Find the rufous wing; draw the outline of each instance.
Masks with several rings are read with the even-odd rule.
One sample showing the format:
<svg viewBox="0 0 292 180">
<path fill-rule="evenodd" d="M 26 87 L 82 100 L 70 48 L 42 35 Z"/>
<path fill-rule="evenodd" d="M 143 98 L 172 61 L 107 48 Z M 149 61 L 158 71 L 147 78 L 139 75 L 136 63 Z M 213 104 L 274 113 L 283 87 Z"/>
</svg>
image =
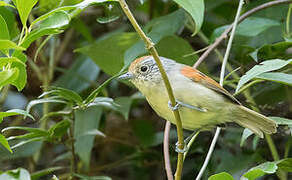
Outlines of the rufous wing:
<svg viewBox="0 0 292 180">
<path fill-rule="evenodd" d="M 181 70 L 181 72 L 182 74 L 190 79 L 195 82 L 198 83 L 223 95 L 233 102 L 238 104 L 240 105 L 241 103 L 235 98 L 226 90 L 220 86 L 217 82 L 207 76 L 201 72 L 189 66 L 184 66 Z"/>
</svg>

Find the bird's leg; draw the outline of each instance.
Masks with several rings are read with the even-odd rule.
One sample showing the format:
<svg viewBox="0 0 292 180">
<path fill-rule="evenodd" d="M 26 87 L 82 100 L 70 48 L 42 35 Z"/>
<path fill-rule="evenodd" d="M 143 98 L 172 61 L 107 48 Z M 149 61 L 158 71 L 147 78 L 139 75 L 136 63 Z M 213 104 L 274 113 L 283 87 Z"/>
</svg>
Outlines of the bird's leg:
<svg viewBox="0 0 292 180">
<path fill-rule="evenodd" d="M 172 106 L 172 105 L 170 101 L 168 101 L 168 107 L 173 111 L 177 110 L 181 107 L 184 107 L 195 110 L 202 112 L 206 112 L 208 111 L 204 108 L 202 108 L 195 106 L 183 103 L 184 102 L 178 101 L 176 99 L 176 103 L 175 106 Z"/>
<path fill-rule="evenodd" d="M 184 148 L 182 149 L 179 148 L 180 145 L 178 141 L 176 144 L 176 148 L 175 151 L 179 153 L 184 153 L 188 151 L 188 149 L 187 145 L 190 140 L 197 132 L 195 130 L 192 134 L 185 139 L 184 140 Z"/>
</svg>

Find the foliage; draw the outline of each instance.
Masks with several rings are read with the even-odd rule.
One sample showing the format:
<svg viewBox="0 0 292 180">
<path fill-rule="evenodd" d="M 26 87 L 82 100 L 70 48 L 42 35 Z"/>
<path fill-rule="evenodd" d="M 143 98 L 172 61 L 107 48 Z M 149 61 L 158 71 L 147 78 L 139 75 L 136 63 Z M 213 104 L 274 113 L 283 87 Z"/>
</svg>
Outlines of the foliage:
<svg viewBox="0 0 292 180">
<path fill-rule="evenodd" d="M 157 117 L 140 93 L 136 91 L 130 83 L 117 81 L 116 77 L 125 71 L 135 58 L 148 54 L 144 44 L 128 22 L 116 0 L 38 0 L 0 1 L 0 121 L 1 125 L 0 144 L 0 179 L 139 179 L 165 179 L 162 152 L 164 122 Z M 227 90 L 231 92 L 246 106 L 259 111 L 268 116 L 278 124 L 278 133 L 272 136 L 272 142 L 260 139 L 249 130 L 230 125 L 225 129 L 223 135 L 219 137 L 218 145 L 203 178 L 211 180 L 234 179 L 245 179 L 252 180 L 260 177 L 290 179 L 292 170 L 291 150 L 292 116 L 292 67 L 291 18 L 292 5 L 287 3 L 269 7 L 249 16 L 238 25 L 227 69 L 229 74 L 224 83 Z M 238 5 L 238 1 L 186 0 L 160 1 L 147 0 L 143 1 L 127 1 L 135 17 L 148 37 L 154 42 L 160 56 L 167 57 L 188 65 L 193 65 L 205 47 L 212 43 L 232 24 Z M 202 164 L 212 135 L 210 132 L 202 132 L 195 140 L 184 163 L 183 179 L 194 179 Z M 204 73 L 216 79 L 221 61 L 226 45 L 217 46 L 216 55 L 210 55 L 199 68 Z M 171 165 L 175 166 L 176 156 L 174 145 L 177 138 L 175 131 L 170 130 L 170 151 Z M 267 2 L 266 0 L 247 1 L 242 13 Z"/>
</svg>

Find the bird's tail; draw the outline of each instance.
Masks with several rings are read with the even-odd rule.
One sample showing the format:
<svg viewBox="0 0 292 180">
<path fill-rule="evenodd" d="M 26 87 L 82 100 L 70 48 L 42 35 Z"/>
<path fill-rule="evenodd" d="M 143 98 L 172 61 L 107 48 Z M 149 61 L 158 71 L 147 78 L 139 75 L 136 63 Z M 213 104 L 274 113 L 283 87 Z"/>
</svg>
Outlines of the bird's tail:
<svg viewBox="0 0 292 180">
<path fill-rule="evenodd" d="M 271 134 L 276 132 L 277 130 L 277 125 L 274 121 L 270 119 L 265 116 L 258 113 L 243 106 L 237 106 L 233 112 L 233 121 L 244 127 L 249 129 L 262 138 L 263 138 L 263 133 Z"/>
</svg>

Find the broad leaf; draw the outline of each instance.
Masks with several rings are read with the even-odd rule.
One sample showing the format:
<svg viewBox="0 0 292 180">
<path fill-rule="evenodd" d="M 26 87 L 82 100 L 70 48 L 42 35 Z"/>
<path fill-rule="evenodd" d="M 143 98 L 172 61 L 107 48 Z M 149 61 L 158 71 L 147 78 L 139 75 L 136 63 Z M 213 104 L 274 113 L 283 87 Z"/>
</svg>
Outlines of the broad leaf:
<svg viewBox="0 0 292 180">
<path fill-rule="evenodd" d="M 173 0 L 177 3 L 187 11 L 192 17 L 196 25 L 195 30 L 193 34 L 194 35 L 199 32 L 199 31 L 201 27 L 203 22 L 205 6 L 204 5 L 204 0 Z"/>
<path fill-rule="evenodd" d="M 189 43 L 189 42 L 182 38 L 175 35 L 170 35 L 172 36 L 167 36 L 160 40 L 160 41 L 156 46 L 158 52 L 160 56 L 161 56 L 175 60 L 175 61 L 180 63 L 189 65 L 193 65 L 193 64 L 197 57 L 196 55 L 186 57 L 185 55 L 192 53 L 194 51 L 192 47 Z M 176 48 L 179 47 L 181 48 Z"/>
<path fill-rule="evenodd" d="M 89 58 L 84 58 L 84 56 L 77 58 L 77 59 L 70 68 L 71 69 L 66 70 L 63 75 L 54 82 L 55 87 L 56 86 L 61 87 L 73 90 L 79 93 L 88 88 L 91 86 L 91 82 L 95 81 L 100 71 L 99 67 Z"/>
<path fill-rule="evenodd" d="M 259 75 L 263 73 L 272 71 L 280 69 L 292 62 L 292 59 L 288 60 L 273 59 L 275 60 L 271 60 L 265 61 L 263 62 L 258 65 L 255 66 L 247 72 L 246 73 L 246 74 L 242 76 L 237 86 L 236 91 L 236 92 L 246 83 L 250 80 Z"/>
<path fill-rule="evenodd" d="M 0 50 L 13 49 L 21 50 L 25 50 L 26 49 L 17 45 L 13 42 L 9 40 L 0 39 Z"/>
<path fill-rule="evenodd" d="M 92 102 L 88 104 L 88 107 L 94 106 L 98 106 L 108 108 L 115 110 L 118 110 L 116 109 L 120 106 L 117 104 L 116 104 L 112 98 L 104 97 L 99 97 L 95 98 Z"/>
<path fill-rule="evenodd" d="M 0 89 L 4 86 L 8 84 L 10 84 L 17 78 L 19 74 L 19 70 L 15 68 L 11 69 L 8 69 L 0 72 Z"/>
<path fill-rule="evenodd" d="M 267 44 L 257 49 L 251 53 L 249 54 L 256 62 L 269 59 L 276 59 L 274 58 L 283 59 L 287 59 L 292 58 L 292 54 L 290 52 L 289 54 L 288 48 L 292 47 L 292 42 L 287 42 L 283 41 L 285 42 L 280 42 L 272 44 Z"/>
<path fill-rule="evenodd" d="M 14 8 L 15 8 L 13 5 L 9 4 L 4 1 L 0 1 L 0 6 L 8 6 Z"/>
<path fill-rule="evenodd" d="M 267 73 L 263 73 L 255 77 L 257 78 L 266 80 L 271 81 L 275 81 L 275 82 L 283 84 L 292 86 L 292 74 L 288 74 L 279 72 L 271 72 Z"/>
<path fill-rule="evenodd" d="M 241 139 L 240 146 L 243 146 L 244 143 L 247 138 L 253 134 L 253 132 L 247 128 L 245 128 L 242 134 Z"/>
<path fill-rule="evenodd" d="M 274 20 L 258 17 L 248 17 L 250 18 L 246 18 L 242 23 L 241 22 L 238 26 L 235 33 L 238 35 L 252 37 L 256 36 L 268 29 L 274 26 L 279 26 L 280 24 L 279 22 Z M 210 41 L 215 41 L 215 39 L 221 35 L 229 26 L 230 25 L 225 25 L 215 29 L 212 34 L 210 39 L 212 40 Z"/>
<path fill-rule="evenodd" d="M 26 23 L 29 15 L 32 9 L 37 2 L 39 0 L 28 0 L 30 1 L 24 0 L 15 0 L 13 1 L 17 3 L 15 4 L 17 9 L 19 13 L 20 18 L 23 25 L 24 26 L 26 27 Z"/>
<path fill-rule="evenodd" d="M 115 99 L 115 103 L 116 103 L 120 106 L 117 109 L 117 111 L 121 113 L 126 120 L 128 120 L 130 108 L 133 100 L 131 97 L 119 97 Z"/>
<path fill-rule="evenodd" d="M 143 29 L 147 35 L 153 42 L 155 44 L 159 42 L 164 37 L 169 36 L 174 34 L 182 27 L 183 27 L 185 19 L 185 13 L 180 9 L 170 14 L 154 19 L 148 23 L 146 25 Z M 145 54 L 147 51 L 144 43 L 141 39 L 140 41 L 136 42 L 133 46 L 126 51 L 124 57 L 124 65 L 123 69 L 124 69 L 130 65 L 130 63 L 140 55 Z"/>
<path fill-rule="evenodd" d="M 100 107 L 89 107 L 89 108 L 82 110 L 76 110 L 75 113 L 74 134 L 74 139 L 76 140 L 74 145 L 75 147 L 75 151 L 80 158 L 81 160 L 84 164 L 86 169 L 90 168 L 89 167 L 90 159 L 91 155 L 91 151 L 93 147 L 94 139 L 95 135 L 88 135 L 84 136 L 84 134 L 88 132 L 93 130 L 98 129 L 102 112 L 102 108 Z"/>
<path fill-rule="evenodd" d="M 67 131 L 71 124 L 69 120 L 63 120 L 59 122 L 53 126 L 48 130 L 50 140 L 51 139 L 57 139 L 62 137 Z"/>
<path fill-rule="evenodd" d="M 278 168 L 286 172 L 290 172 L 291 174 L 292 170 L 292 158 L 287 158 L 285 159 L 280 160 L 277 162 L 277 166 L 280 167 Z"/>
<path fill-rule="evenodd" d="M 225 172 L 221 172 L 221 173 L 216 174 L 209 177 L 208 180 L 234 180 L 234 179 L 230 174 Z"/>
<path fill-rule="evenodd" d="M 102 70 L 108 74 L 113 75 L 119 72 L 123 66 L 124 54 L 133 44 L 137 42 L 138 38 L 137 34 L 135 33 L 117 33 L 105 39 L 101 40 L 98 41 L 90 45 L 80 48 L 75 51 L 80 52 L 90 57 Z"/>
<path fill-rule="evenodd" d="M 275 173 L 278 168 L 277 164 L 274 162 L 266 162 L 264 163 L 259 165 L 251 169 L 242 176 L 246 178 L 249 180 L 253 180 L 266 174 L 271 174 Z"/>
<path fill-rule="evenodd" d="M 10 39 L 9 30 L 4 18 L 0 15 L 0 39 L 5 39 L 9 40 Z M 2 2 L 1 0 L 0 3 Z"/>
<path fill-rule="evenodd" d="M 21 168 L 17 168 L 19 169 L 9 170 L 4 172 L 0 175 L 0 179 L 7 180 L 31 180 L 29 172 L 25 169 Z"/>
<path fill-rule="evenodd" d="M 28 48 L 31 43 L 40 37 L 46 35 L 52 34 L 56 34 L 62 32 L 62 28 L 67 25 L 69 24 L 71 18 L 70 17 L 65 11 L 58 11 L 51 16 L 46 19 L 39 24 L 37 28 L 30 32 L 28 35 L 21 44 L 22 47 Z"/>
</svg>

